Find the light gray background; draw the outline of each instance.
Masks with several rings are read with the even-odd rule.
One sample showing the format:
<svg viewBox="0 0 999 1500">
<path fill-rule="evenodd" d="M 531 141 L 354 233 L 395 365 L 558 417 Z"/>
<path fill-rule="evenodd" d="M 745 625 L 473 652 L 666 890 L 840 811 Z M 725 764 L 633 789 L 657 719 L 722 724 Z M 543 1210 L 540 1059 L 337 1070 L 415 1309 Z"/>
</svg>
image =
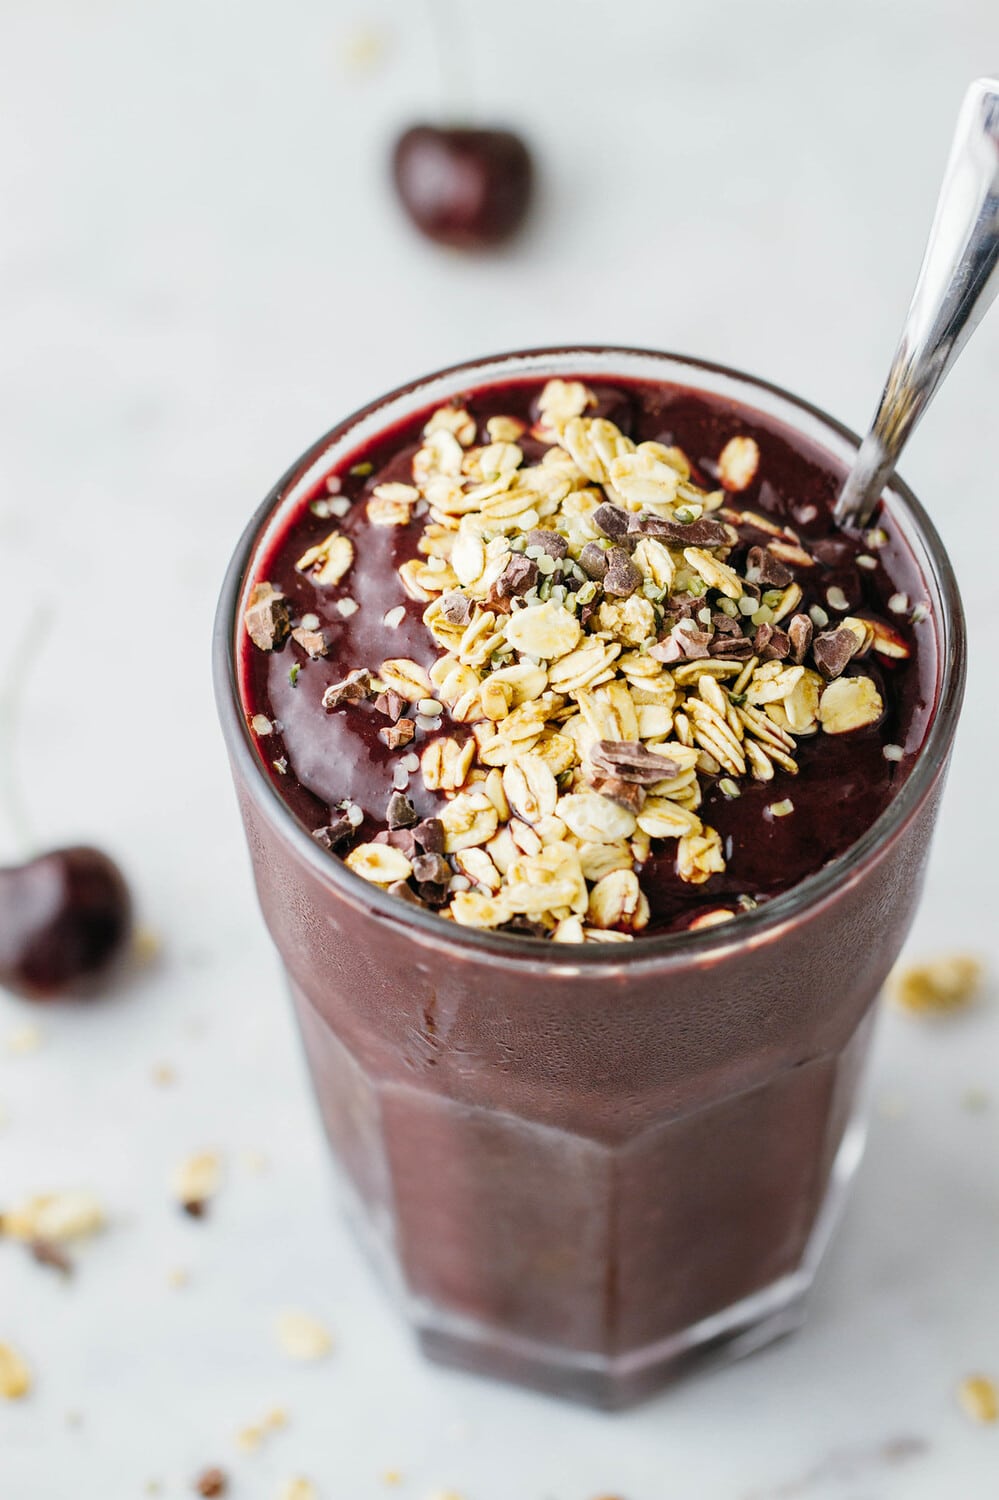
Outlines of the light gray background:
<svg viewBox="0 0 999 1500">
<path fill-rule="evenodd" d="M 974 1428 L 955 1406 L 954 1384 L 971 1369 L 999 1370 L 997 1099 L 980 1115 L 962 1105 L 965 1090 L 994 1083 L 999 1037 L 995 990 L 976 1014 L 933 1026 L 883 1017 L 870 1152 L 802 1336 L 738 1367 L 685 1384 L 633 1413 L 611 1419 L 422 1366 L 333 1212 L 324 1156 L 274 958 L 257 915 L 210 696 L 207 643 L 216 588 L 243 521 L 284 466 L 335 418 L 396 382 L 460 357 L 549 341 L 639 342 L 730 361 L 791 387 L 857 427 L 867 422 L 908 299 L 964 82 L 999 64 L 999 19 L 994 0 L 765 0 L 458 3 L 481 118 L 515 121 L 535 145 L 543 175 L 532 229 L 507 255 L 459 260 L 416 240 L 385 190 L 385 150 L 394 128 L 437 107 L 437 79 L 425 13 L 418 4 L 243 0 L 1 0 L 0 7 L 0 530 L 4 663 L 25 689 L 15 754 L 39 841 L 94 838 L 119 853 L 165 946 L 160 966 L 104 1007 L 36 1012 L 0 994 L 0 1201 L 49 1187 L 90 1184 L 109 1203 L 114 1228 L 82 1253 L 69 1285 L 0 1245 L 0 1334 L 26 1351 L 37 1373 L 31 1400 L 0 1407 L 0 1495 L 6 1500 L 128 1500 L 156 1477 L 173 1498 L 209 1460 L 231 1469 L 234 1500 L 270 1497 L 285 1474 L 311 1474 L 325 1500 L 387 1496 L 380 1472 L 400 1468 L 407 1500 L 451 1487 L 467 1500 L 798 1500 L 980 1500 L 999 1486 L 999 1429 Z M 903 471 L 936 515 L 962 580 L 974 643 L 968 705 L 912 952 L 957 948 L 995 955 L 995 632 L 999 311 L 973 342 L 906 458 Z M 207 1144 L 226 1152 L 229 1178 L 208 1222 L 183 1221 L 169 1205 L 164 1181 L 178 1156 Z M 287 1367 L 272 1344 L 271 1318 L 290 1303 L 328 1320 L 339 1347 L 321 1367 Z M 237 1455 L 232 1434 L 277 1402 L 288 1406 L 291 1425 L 256 1456 Z M 389 47 L 380 66 L 363 73 L 346 57 L 357 26 L 377 29 Z M 34 1056 L 5 1057 L 3 1039 L 26 1020 L 41 1021 L 45 1044 Z M 911 1438 L 926 1446 L 905 1464 L 886 1464 L 883 1445 Z M 50 629 L 19 641 L 19 622 L 38 604 Z M 271 1171 L 254 1177 L 239 1153 L 265 1149 Z M 160 1063 L 176 1068 L 172 1089 L 151 1082 Z M 175 1266 L 192 1273 L 183 1292 L 165 1284 Z"/>
</svg>

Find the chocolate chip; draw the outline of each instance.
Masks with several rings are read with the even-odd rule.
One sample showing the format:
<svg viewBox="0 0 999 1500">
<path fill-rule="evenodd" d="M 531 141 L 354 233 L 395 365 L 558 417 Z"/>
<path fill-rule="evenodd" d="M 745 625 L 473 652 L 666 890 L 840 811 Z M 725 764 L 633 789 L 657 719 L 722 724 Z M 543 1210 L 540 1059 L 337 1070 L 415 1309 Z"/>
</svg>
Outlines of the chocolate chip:
<svg viewBox="0 0 999 1500">
<path fill-rule="evenodd" d="M 848 566 L 853 562 L 855 546 L 845 538 L 831 537 L 808 543 L 813 556 L 826 566 L 833 567 Z"/>
<path fill-rule="evenodd" d="M 528 532 L 526 538 L 526 544 L 528 548 L 539 547 L 543 549 L 546 554 L 556 560 L 564 559 L 568 552 L 568 543 L 566 538 L 556 531 L 540 529 L 535 529 Z"/>
<path fill-rule="evenodd" d="M 519 553 L 513 553 L 509 558 L 502 572 L 489 589 L 489 602 L 494 603 L 499 600 L 521 597 L 537 584 L 539 571 L 537 562 Z"/>
<path fill-rule="evenodd" d="M 593 790 L 637 815 L 643 808 L 646 793 L 643 787 L 635 782 L 616 777 L 594 777 L 591 781 Z"/>
<path fill-rule="evenodd" d="M 793 581 L 793 573 L 765 547 L 754 546 L 748 551 L 747 562 L 747 578 L 764 586 L 771 586 L 783 588 Z"/>
<path fill-rule="evenodd" d="M 444 826 L 440 819 L 432 817 L 423 820 L 413 828 L 413 835 L 418 845 L 428 854 L 442 854 L 444 850 L 444 841 L 445 833 Z"/>
<path fill-rule="evenodd" d="M 386 818 L 389 829 L 397 829 L 412 828 L 419 820 L 413 803 L 400 790 L 394 790 L 388 800 Z"/>
<path fill-rule="evenodd" d="M 546 940 L 550 935 L 549 930 L 541 923 L 522 915 L 518 915 L 500 926 L 498 930 L 513 934 L 529 936 Z"/>
<path fill-rule="evenodd" d="M 723 636 L 741 637 L 743 633 L 740 623 L 735 619 L 721 612 L 712 615 L 712 625 L 716 637 Z"/>
<path fill-rule="evenodd" d="M 464 625 L 470 623 L 472 616 L 472 604 L 470 599 L 462 592 L 456 590 L 443 594 L 440 599 L 440 613 L 448 623 Z"/>
<path fill-rule="evenodd" d="M 622 598 L 628 597 L 635 592 L 642 582 L 642 574 L 622 548 L 614 547 L 608 551 L 608 565 L 603 581 L 605 595 Z"/>
<path fill-rule="evenodd" d="M 711 633 L 696 629 L 684 628 L 678 625 L 671 633 L 680 645 L 682 655 L 681 659 L 696 660 L 708 657 L 713 637 Z"/>
<path fill-rule="evenodd" d="M 397 849 L 411 860 L 417 855 L 418 850 L 413 830 L 409 828 L 381 829 L 373 838 L 371 842 L 390 846 Z"/>
<path fill-rule="evenodd" d="M 353 670 L 340 682 L 332 684 L 325 691 L 322 700 L 323 707 L 328 711 L 345 706 L 353 706 L 362 702 L 370 695 L 371 677 L 367 669 L 362 668 Z"/>
<path fill-rule="evenodd" d="M 447 860 L 440 853 L 428 853 L 417 855 L 412 861 L 413 875 L 420 884 L 447 885 L 450 880 L 452 872 Z"/>
<path fill-rule="evenodd" d="M 355 831 L 353 826 L 346 817 L 337 817 L 328 825 L 312 829 L 311 837 L 323 848 L 331 852 L 351 836 Z"/>
<path fill-rule="evenodd" d="M 681 769 L 674 760 L 650 750 L 639 741 L 621 741 L 599 740 L 590 751 L 590 759 L 595 769 L 611 777 L 645 786 L 677 776 Z"/>
<path fill-rule="evenodd" d="M 265 651 L 273 650 L 283 642 L 290 630 L 291 615 L 288 600 L 270 582 L 261 582 L 254 586 L 249 595 L 248 606 L 244 614 L 245 627 L 254 645 Z"/>
<path fill-rule="evenodd" d="M 748 660 L 754 653 L 754 643 L 750 638 L 740 635 L 736 637 L 729 636 L 712 638 L 708 646 L 708 655 L 714 658 L 720 658 L 734 660 Z"/>
<path fill-rule="evenodd" d="M 821 634 L 814 639 L 812 650 L 813 658 L 820 673 L 828 680 L 832 680 L 840 676 L 857 649 L 857 638 L 852 631 L 846 628 L 839 629 Z"/>
<path fill-rule="evenodd" d="M 786 661 L 790 651 L 790 640 L 787 633 L 777 628 L 771 627 L 771 634 L 766 646 L 759 651 L 762 660 L 766 661 L 773 660 Z"/>
<path fill-rule="evenodd" d="M 628 533 L 631 514 L 626 510 L 609 502 L 604 502 L 598 506 L 592 515 L 592 521 L 607 535 L 614 538 L 619 538 L 624 536 Z"/>
<path fill-rule="evenodd" d="M 376 696 L 373 706 L 379 713 L 395 722 L 402 716 L 406 706 L 406 700 L 396 690 L 390 689 Z"/>
<path fill-rule="evenodd" d="M 378 734 L 388 748 L 393 749 L 401 748 L 407 745 L 413 740 L 415 733 L 415 720 L 404 717 L 398 720 L 394 725 L 381 729 Z"/>
<path fill-rule="evenodd" d="M 631 531 L 664 540 L 676 546 L 716 547 L 731 544 L 736 534 L 722 523 L 705 518 L 686 523 L 669 520 L 649 514 L 630 516 Z"/>
<path fill-rule="evenodd" d="M 592 541 L 585 544 L 580 553 L 578 560 L 579 565 L 589 578 L 596 581 L 602 580 L 607 570 L 608 564 L 608 551 L 597 542 Z"/>
<path fill-rule="evenodd" d="M 754 651 L 760 653 L 764 650 L 769 643 L 774 632 L 774 626 L 763 621 L 756 629 L 752 643 Z"/>
<path fill-rule="evenodd" d="M 443 907 L 450 900 L 450 890 L 447 884 L 422 883 L 417 886 L 417 895 L 422 904 L 435 908 Z"/>
<path fill-rule="evenodd" d="M 800 665 L 804 660 L 810 647 L 813 635 L 813 624 L 809 616 L 802 614 L 795 614 L 789 622 L 788 631 L 790 646 L 789 656 L 793 664 Z"/>
</svg>

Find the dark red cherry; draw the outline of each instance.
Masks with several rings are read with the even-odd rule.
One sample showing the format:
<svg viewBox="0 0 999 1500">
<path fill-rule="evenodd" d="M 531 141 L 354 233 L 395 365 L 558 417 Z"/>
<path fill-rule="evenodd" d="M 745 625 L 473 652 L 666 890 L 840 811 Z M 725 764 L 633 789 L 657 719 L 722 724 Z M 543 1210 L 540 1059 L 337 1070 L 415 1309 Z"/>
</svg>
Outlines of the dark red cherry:
<svg viewBox="0 0 999 1500">
<path fill-rule="evenodd" d="M 30 999 L 43 1000 L 83 987 L 103 973 L 123 949 L 131 931 L 132 909 L 129 888 L 117 864 L 97 848 L 82 846 L 52 850 L 23 864 L 0 869 L 0 983 Z"/>
<path fill-rule="evenodd" d="M 521 226 L 531 197 L 533 169 L 530 153 L 521 138 L 510 131 L 418 125 L 407 130 L 398 140 L 393 155 L 393 178 L 400 198 L 414 224 L 430 239 L 462 249 L 480 249 L 495 246 L 508 238 Z"/>
</svg>

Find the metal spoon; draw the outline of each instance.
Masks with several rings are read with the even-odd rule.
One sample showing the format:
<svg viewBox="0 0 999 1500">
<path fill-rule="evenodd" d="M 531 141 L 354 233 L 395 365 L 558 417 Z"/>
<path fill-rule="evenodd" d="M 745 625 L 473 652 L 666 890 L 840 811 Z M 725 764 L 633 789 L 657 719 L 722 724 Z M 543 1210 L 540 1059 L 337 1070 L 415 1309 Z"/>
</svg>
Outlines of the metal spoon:
<svg viewBox="0 0 999 1500">
<path fill-rule="evenodd" d="M 966 342 L 999 291 L 999 81 L 985 77 L 972 84 L 965 96 L 916 288 L 873 423 L 860 448 L 837 503 L 835 515 L 840 526 L 857 527 L 866 524 L 896 466 L 903 447 Z"/>
</svg>

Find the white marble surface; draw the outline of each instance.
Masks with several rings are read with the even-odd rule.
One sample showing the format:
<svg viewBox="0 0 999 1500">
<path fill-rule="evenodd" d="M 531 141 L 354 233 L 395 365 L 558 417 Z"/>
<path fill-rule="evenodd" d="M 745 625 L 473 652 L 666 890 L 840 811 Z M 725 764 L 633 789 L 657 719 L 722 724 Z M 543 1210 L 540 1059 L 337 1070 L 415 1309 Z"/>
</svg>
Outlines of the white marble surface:
<svg viewBox="0 0 999 1500">
<path fill-rule="evenodd" d="M 0 1405 L 0 1496 L 7 1500 L 129 1500 L 155 1478 L 176 1498 L 209 1461 L 230 1470 L 234 1500 L 273 1497 L 283 1476 L 311 1475 L 325 1500 L 386 1495 L 382 1471 L 400 1469 L 405 1500 L 452 1489 L 467 1500 L 812 1500 L 984 1500 L 999 1493 L 999 1430 L 972 1426 L 955 1405 L 954 1384 L 972 1369 L 999 1373 L 999 1091 L 982 1114 L 966 1109 L 965 1091 L 995 1086 L 999 1024 L 995 987 L 975 1013 L 933 1026 L 884 1015 L 876 1058 L 879 1112 L 857 1190 L 800 1336 L 735 1368 L 689 1382 L 628 1415 L 608 1418 L 423 1366 L 338 1222 L 288 1009 L 254 901 L 210 696 L 207 651 L 213 601 L 228 553 L 249 511 L 287 462 L 337 416 L 399 380 L 450 360 L 519 344 L 598 339 L 672 347 L 739 364 L 795 388 L 856 426 L 866 421 L 908 298 L 962 86 L 999 58 L 995 0 L 760 0 L 756 3 L 462 3 L 482 114 L 512 118 L 531 136 L 544 168 L 538 214 L 521 244 L 500 258 L 462 261 L 414 241 L 383 186 L 385 145 L 394 127 L 435 106 L 434 64 L 422 11 L 413 5 L 205 0 L 0 0 L 0 545 L 5 619 L 0 656 L 24 688 L 15 757 L 39 841 L 94 838 L 121 855 L 164 950 L 160 965 L 103 1006 L 36 1011 L 0 994 L 0 1200 L 49 1187 L 91 1185 L 108 1203 L 114 1227 L 82 1252 L 69 1284 L 0 1245 L 0 1332 L 29 1356 L 37 1382 L 27 1402 Z M 995 470 L 999 311 L 975 339 L 906 460 L 905 473 L 937 515 L 963 583 L 974 642 L 968 706 L 912 953 L 966 948 L 999 958 L 995 913 L 994 686 L 986 645 L 999 551 Z M 185 1221 L 169 1206 L 164 1178 L 179 1155 L 207 1144 L 225 1152 L 229 1176 L 209 1222 Z M 271 1318 L 290 1303 L 330 1322 L 338 1349 L 321 1367 L 289 1367 L 275 1350 Z M 281 1403 L 290 1423 L 256 1455 L 238 1453 L 233 1433 Z M 346 65 L 344 45 L 357 25 L 379 30 L 389 51 L 368 73 Z M 12 1058 L 1 1044 L 28 1020 L 44 1031 L 37 1053 Z M 16 622 L 36 603 L 50 628 L 19 643 Z M 912 1439 L 908 1461 L 887 1463 L 885 1446 Z M 243 1157 L 263 1149 L 270 1171 L 255 1177 Z M 172 1088 L 152 1082 L 159 1064 L 176 1069 Z M 166 1285 L 175 1267 L 191 1271 L 185 1290 Z"/>
</svg>

